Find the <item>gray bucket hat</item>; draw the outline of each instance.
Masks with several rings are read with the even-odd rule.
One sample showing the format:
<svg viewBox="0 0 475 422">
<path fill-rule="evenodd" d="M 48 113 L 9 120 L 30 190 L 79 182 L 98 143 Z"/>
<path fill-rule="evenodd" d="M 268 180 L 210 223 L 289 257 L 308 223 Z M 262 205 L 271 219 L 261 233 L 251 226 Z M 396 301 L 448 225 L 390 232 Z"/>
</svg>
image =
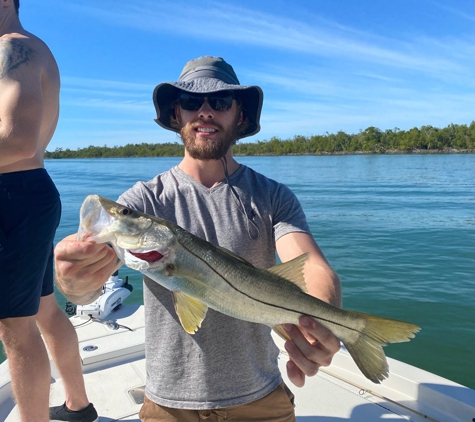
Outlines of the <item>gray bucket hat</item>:
<svg viewBox="0 0 475 422">
<path fill-rule="evenodd" d="M 244 133 L 240 133 L 240 138 L 251 136 L 260 131 L 260 117 L 263 101 L 263 93 L 261 87 L 240 85 L 239 81 L 232 67 L 220 57 L 202 56 L 187 63 L 183 69 L 178 82 L 167 82 L 157 85 L 154 90 L 153 99 L 157 114 L 156 122 L 164 128 L 172 131 L 179 132 L 177 128 L 170 126 L 170 116 L 174 114 L 173 103 L 178 97 L 179 93 L 184 91 L 190 93 L 205 94 L 228 90 L 233 90 L 242 103 L 242 109 L 244 117 L 249 119 L 249 125 Z"/>
</svg>

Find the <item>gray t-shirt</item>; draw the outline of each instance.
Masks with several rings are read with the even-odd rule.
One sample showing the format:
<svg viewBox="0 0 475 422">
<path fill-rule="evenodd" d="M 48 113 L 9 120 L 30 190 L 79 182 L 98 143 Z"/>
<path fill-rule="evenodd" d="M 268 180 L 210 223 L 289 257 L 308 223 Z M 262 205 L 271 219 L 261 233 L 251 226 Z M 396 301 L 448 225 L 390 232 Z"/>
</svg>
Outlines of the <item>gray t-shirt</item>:
<svg viewBox="0 0 475 422">
<path fill-rule="evenodd" d="M 153 401 L 166 407 L 192 409 L 208 409 L 234 406 L 247 403 L 261 398 L 273 391 L 282 381 L 277 364 L 278 350 L 271 337 L 269 327 L 236 319 L 209 309 L 200 329 L 193 335 L 188 334 L 181 326 L 175 311 L 171 294 L 168 290 L 144 276 L 144 298 L 146 325 L 146 366 L 147 370 L 146 395 Z M 276 264 L 275 240 L 290 232 L 310 232 L 304 213 L 295 195 L 285 186 L 241 165 L 239 169 L 228 178 L 234 192 L 225 181 L 211 188 L 206 187 L 176 167 L 157 176 L 148 182 L 138 182 L 117 201 L 131 208 L 172 221 L 192 233 L 212 243 L 229 249 L 260 268 L 268 268 Z"/>
</svg>

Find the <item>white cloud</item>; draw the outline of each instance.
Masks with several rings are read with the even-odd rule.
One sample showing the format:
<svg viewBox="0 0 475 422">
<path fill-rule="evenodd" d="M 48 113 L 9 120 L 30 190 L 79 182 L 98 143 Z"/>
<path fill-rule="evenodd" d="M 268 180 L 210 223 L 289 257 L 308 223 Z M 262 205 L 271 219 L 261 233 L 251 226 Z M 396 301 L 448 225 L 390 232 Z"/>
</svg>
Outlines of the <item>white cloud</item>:
<svg viewBox="0 0 475 422">
<path fill-rule="evenodd" d="M 117 91 L 131 91 L 135 92 L 138 91 L 145 92 L 149 93 L 154 86 L 153 84 L 138 83 L 134 83 L 114 80 L 108 80 L 89 78 L 69 76 L 62 76 L 62 84 L 68 87 L 76 87 L 88 89 L 104 89 L 106 88 Z"/>
<path fill-rule="evenodd" d="M 118 32 L 137 37 L 144 43 L 153 38 L 149 45 L 141 45 L 145 51 L 156 49 L 157 56 L 145 58 L 149 66 L 158 66 L 158 74 L 169 73 L 176 51 L 168 51 L 167 41 L 173 46 L 180 45 L 182 40 L 190 40 L 191 46 L 210 45 L 217 50 L 240 54 L 246 49 L 250 55 L 242 58 L 239 71 L 240 80 L 259 85 L 266 92 L 260 134 L 243 141 L 262 140 L 276 136 L 287 138 L 296 135 L 333 133 L 342 130 L 353 133 L 374 125 L 383 130 L 399 127 L 404 130 L 415 126 L 428 125 L 443 127 L 450 123 L 467 123 L 473 119 L 474 95 L 475 42 L 469 35 L 456 33 L 429 36 L 422 24 L 417 34 L 393 30 L 394 36 L 383 36 L 355 21 L 354 27 L 322 18 L 317 9 L 301 4 L 305 12 L 295 11 L 291 17 L 276 8 L 258 10 L 260 5 L 252 8 L 205 0 L 198 4 L 182 0 L 160 1 L 135 0 L 132 4 L 123 0 L 102 0 L 93 4 L 72 0 L 58 3 L 58 7 L 86 17 L 92 28 L 105 26 L 112 36 Z M 141 142 L 175 141 L 175 135 L 156 126 L 152 119 L 155 115 L 151 95 L 156 82 L 150 83 L 138 74 L 135 80 L 112 80 L 100 73 L 91 78 L 63 75 L 62 98 L 64 127 L 69 124 L 74 132 L 69 138 L 54 137 L 59 140 L 79 139 L 74 129 L 81 126 L 82 143 L 91 144 Z M 174 55 L 169 62 L 162 60 L 165 52 Z M 164 45 L 156 45 L 156 40 L 163 40 Z M 135 129 L 129 132 L 127 122 Z M 451 14 L 463 13 L 452 9 Z M 74 118 L 81 115 L 82 122 Z"/>
<path fill-rule="evenodd" d="M 455 55 L 462 54 L 462 50 L 442 55 L 437 43 L 426 38 L 401 40 L 384 38 L 322 19 L 316 15 L 306 17 L 312 24 L 286 18 L 272 13 L 248 9 L 212 2 L 196 5 L 185 2 L 154 2 L 137 0 L 134 4 L 123 8 L 111 6 L 108 0 L 93 5 L 68 3 L 67 7 L 85 13 L 108 24 L 131 27 L 139 30 L 160 33 L 169 33 L 198 38 L 250 44 L 256 46 L 326 57 L 376 64 L 383 67 L 406 69 L 429 74 L 435 76 L 448 73 L 463 74 L 472 68 L 450 58 Z"/>
</svg>

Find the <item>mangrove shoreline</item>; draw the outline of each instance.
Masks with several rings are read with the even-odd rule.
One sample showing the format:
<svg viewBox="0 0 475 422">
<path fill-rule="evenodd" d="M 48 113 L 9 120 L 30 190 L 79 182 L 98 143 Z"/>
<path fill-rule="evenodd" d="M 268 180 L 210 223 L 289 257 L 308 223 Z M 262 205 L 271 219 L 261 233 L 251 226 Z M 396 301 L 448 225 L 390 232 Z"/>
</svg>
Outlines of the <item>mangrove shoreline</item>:
<svg viewBox="0 0 475 422">
<path fill-rule="evenodd" d="M 397 128 L 384 131 L 374 127 L 370 127 L 356 134 L 347 134 L 341 131 L 335 134 L 331 134 L 307 136 L 296 135 L 291 139 L 282 139 L 274 137 L 267 141 L 245 142 L 239 141 L 233 148 L 233 155 L 238 156 L 274 156 L 297 155 L 345 155 L 368 154 L 432 154 L 475 153 L 475 121 L 468 125 L 457 125 L 453 124 L 441 129 L 430 126 L 425 126 L 404 131 Z M 53 152 L 45 151 L 45 159 L 80 158 L 115 158 L 138 157 L 179 157 L 184 155 L 184 146 L 178 142 L 173 143 L 144 143 L 110 147 L 106 146 L 91 146 L 75 150 L 58 148 Z"/>
</svg>

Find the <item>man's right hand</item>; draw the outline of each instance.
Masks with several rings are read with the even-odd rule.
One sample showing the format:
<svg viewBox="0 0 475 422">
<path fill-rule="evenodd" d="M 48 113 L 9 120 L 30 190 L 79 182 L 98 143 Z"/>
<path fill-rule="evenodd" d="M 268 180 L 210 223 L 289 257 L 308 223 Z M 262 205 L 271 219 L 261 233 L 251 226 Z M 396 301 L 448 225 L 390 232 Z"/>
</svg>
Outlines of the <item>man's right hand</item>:
<svg viewBox="0 0 475 422">
<path fill-rule="evenodd" d="M 55 261 L 56 285 L 69 301 L 79 305 L 89 304 L 95 300 L 101 293 L 102 287 L 108 279 L 122 264 L 117 262 L 117 256 L 114 250 L 105 243 L 98 244 L 93 242 L 85 241 L 87 242 L 77 241 L 77 234 L 66 237 L 56 245 L 55 252 Z"/>
</svg>

